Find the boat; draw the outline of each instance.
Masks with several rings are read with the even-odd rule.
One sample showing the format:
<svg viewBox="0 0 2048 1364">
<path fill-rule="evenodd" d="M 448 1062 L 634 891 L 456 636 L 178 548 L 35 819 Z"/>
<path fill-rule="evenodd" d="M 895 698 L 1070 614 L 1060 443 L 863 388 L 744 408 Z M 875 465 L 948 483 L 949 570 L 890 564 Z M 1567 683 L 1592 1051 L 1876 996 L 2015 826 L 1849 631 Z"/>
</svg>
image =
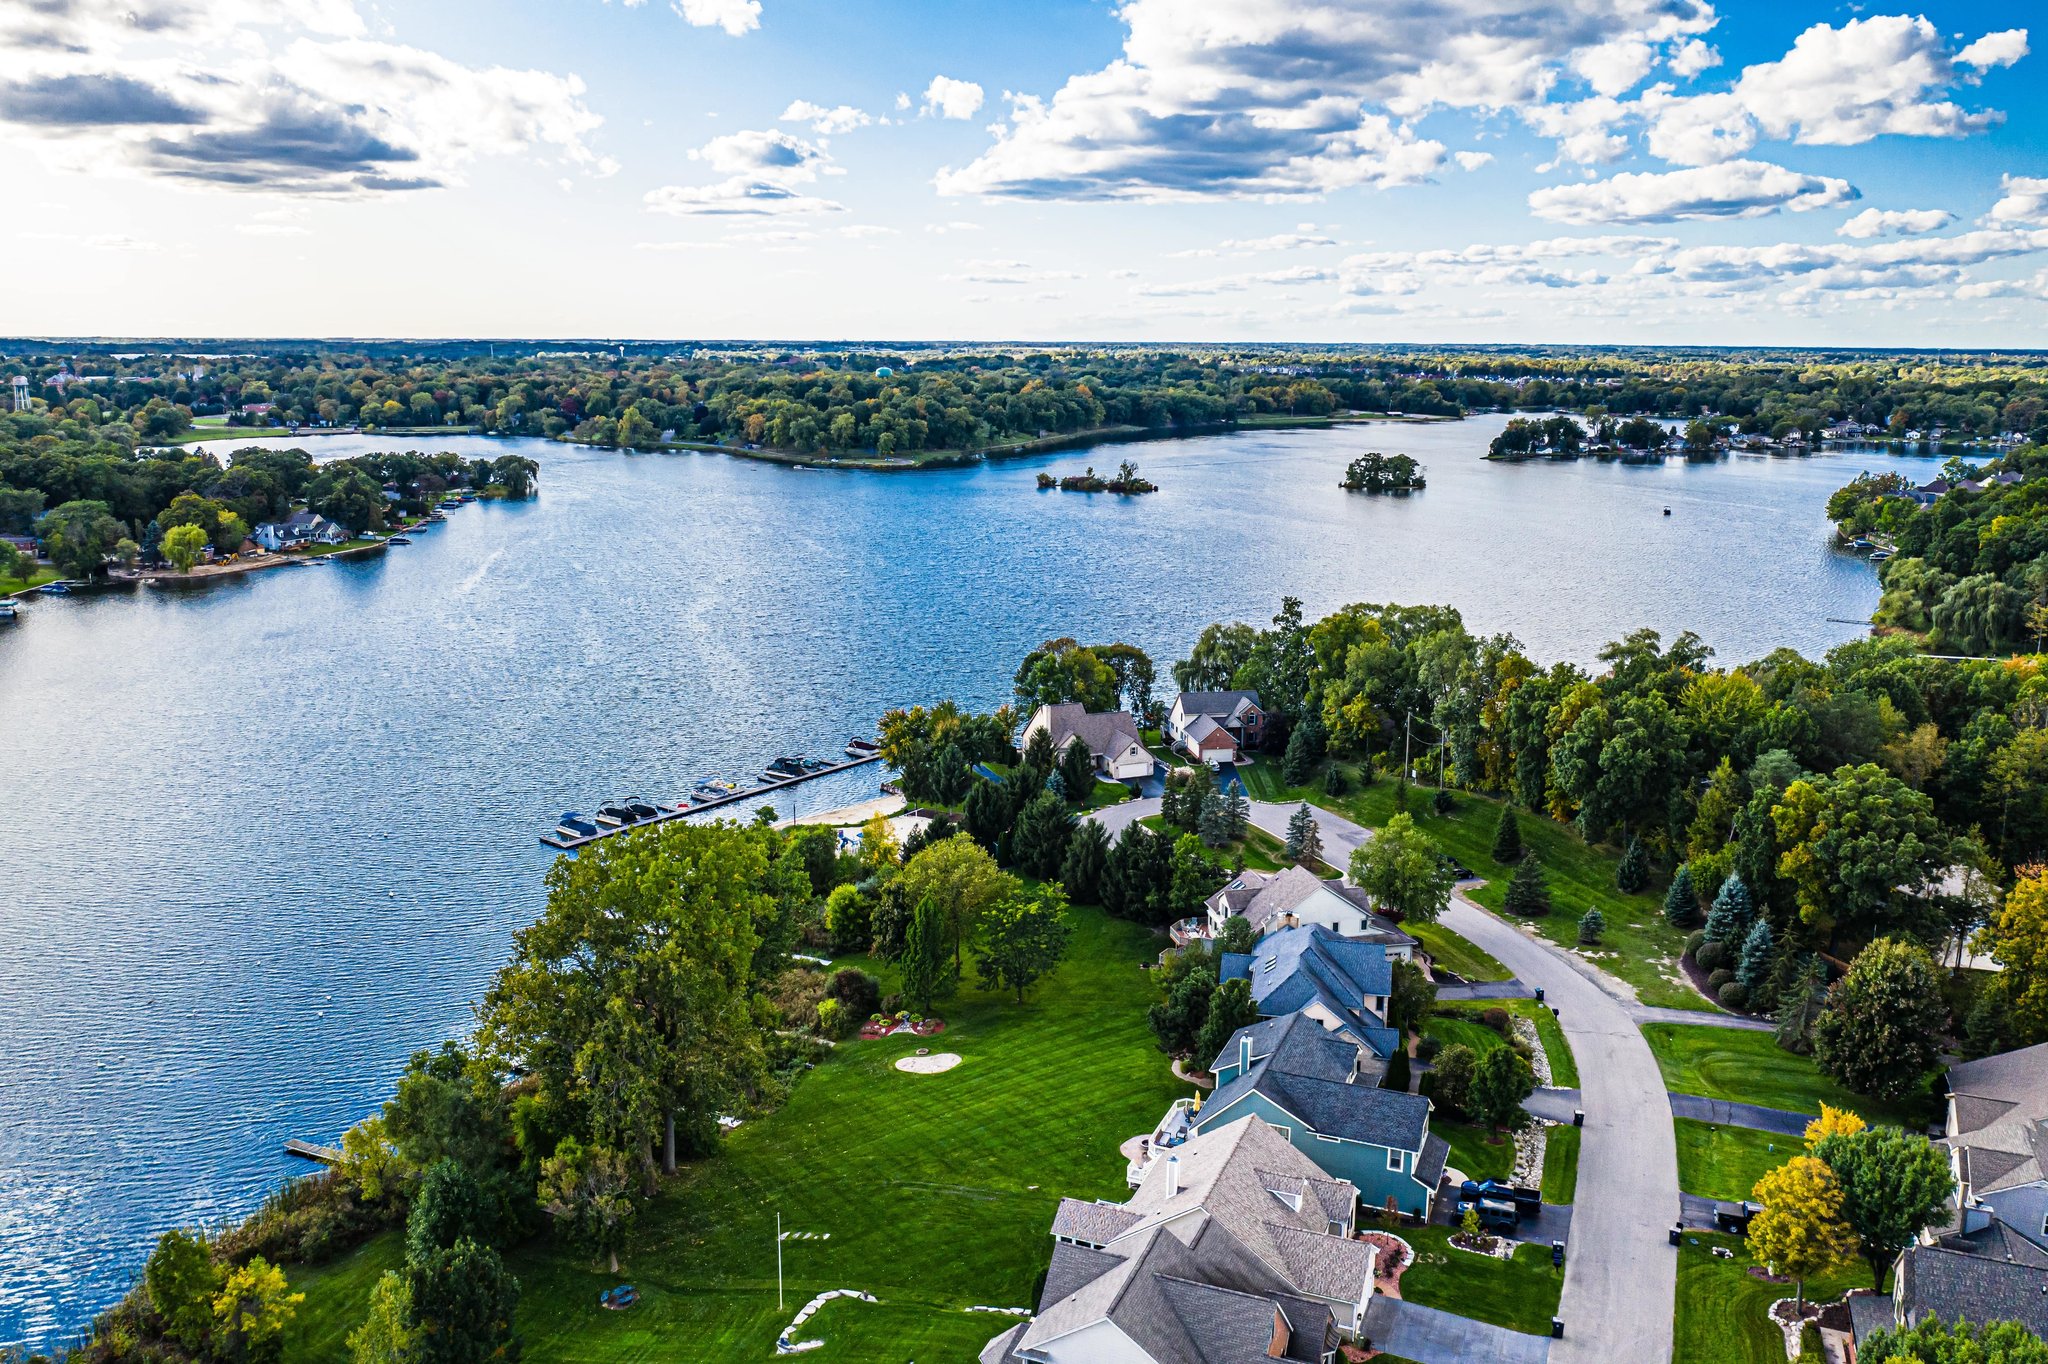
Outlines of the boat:
<svg viewBox="0 0 2048 1364">
<path fill-rule="evenodd" d="M 781 780 L 800 775 L 805 771 L 804 759 L 797 757 L 780 757 L 767 764 L 767 779 Z"/>
<path fill-rule="evenodd" d="M 636 817 L 624 806 L 614 803 L 607 803 L 599 808 L 595 816 L 597 824 L 610 828 L 620 828 L 636 822 Z"/>
<path fill-rule="evenodd" d="M 1668 517 L 1672 515 L 1672 509 L 1668 506 L 1664 506 L 1662 512 L 1663 516 Z"/>
<path fill-rule="evenodd" d="M 831 766 L 827 760 L 812 758 L 805 758 L 802 762 L 803 769 L 807 772 L 813 773 L 822 771 Z"/>
<path fill-rule="evenodd" d="M 1883 562 L 1894 556 L 1890 550 L 1879 549 L 1872 552 L 1868 557 L 1871 562 Z"/>
<path fill-rule="evenodd" d="M 584 838 L 594 836 L 598 831 L 597 826 L 582 816 L 580 812 L 570 811 L 562 814 L 555 831 L 561 838 Z"/>
<path fill-rule="evenodd" d="M 626 808 L 640 821 L 658 818 L 661 812 L 656 806 L 640 800 L 633 800 L 624 803 Z"/>
<path fill-rule="evenodd" d="M 60 580 L 56 580 L 42 586 L 40 590 L 47 595 L 68 595 L 71 589 L 66 583 Z"/>
<path fill-rule="evenodd" d="M 858 758 L 870 756 L 878 752 L 878 745 L 869 740 L 857 737 L 849 740 L 844 750 L 849 757 Z"/>
<path fill-rule="evenodd" d="M 409 537 L 402 535 L 392 535 L 387 543 L 395 545 L 408 545 L 412 543 Z"/>
<path fill-rule="evenodd" d="M 0 621 L 14 621 L 17 617 L 17 606 L 12 598 L 0 598 Z"/>
</svg>

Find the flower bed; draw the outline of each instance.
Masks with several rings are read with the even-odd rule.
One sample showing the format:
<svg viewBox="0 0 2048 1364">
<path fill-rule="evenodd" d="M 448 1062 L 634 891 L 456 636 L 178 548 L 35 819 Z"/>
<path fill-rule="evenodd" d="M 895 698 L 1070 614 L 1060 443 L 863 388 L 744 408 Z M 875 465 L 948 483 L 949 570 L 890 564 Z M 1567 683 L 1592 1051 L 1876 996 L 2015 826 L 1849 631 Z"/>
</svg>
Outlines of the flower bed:
<svg viewBox="0 0 2048 1364">
<path fill-rule="evenodd" d="M 945 1031 L 946 1021 L 937 1017 L 914 1019 L 905 1015 L 898 1016 L 872 1019 L 862 1025 L 859 1036 L 865 1040 L 874 1040 L 882 1037 L 896 1035 L 933 1036 Z"/>
</svg>

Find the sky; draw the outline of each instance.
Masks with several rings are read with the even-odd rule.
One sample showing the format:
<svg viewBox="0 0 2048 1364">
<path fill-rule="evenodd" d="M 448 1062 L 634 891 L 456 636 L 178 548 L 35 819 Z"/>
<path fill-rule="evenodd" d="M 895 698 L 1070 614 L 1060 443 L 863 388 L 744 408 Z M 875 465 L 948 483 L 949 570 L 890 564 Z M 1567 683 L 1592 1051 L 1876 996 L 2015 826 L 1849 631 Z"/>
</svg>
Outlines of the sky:
<svg viewBox="0 0 2048 1364">
<path fill-rule="evenodd" d="M 0 334 L 80 335 L 1646 343 L 1952 347 L 2048 347 L 2048 92 L 2030 3 L 1818 4 L 1789 0 L 409 0 L 0 0 L 0 241 L 11 235 Z"/>
</svg>

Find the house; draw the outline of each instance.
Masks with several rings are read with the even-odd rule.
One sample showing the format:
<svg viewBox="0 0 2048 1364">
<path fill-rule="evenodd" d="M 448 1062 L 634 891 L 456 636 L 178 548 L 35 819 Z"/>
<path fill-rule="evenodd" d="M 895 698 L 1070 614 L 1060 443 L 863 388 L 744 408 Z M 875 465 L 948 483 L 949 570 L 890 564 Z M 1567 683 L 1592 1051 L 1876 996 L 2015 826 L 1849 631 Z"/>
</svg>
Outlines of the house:
<svg viewBox="0 0 2048 1364">
<path fill-rule="evenodd" d="M 1895 1264 L 1891 1294 L 1858 1295 L 1849 1299 L 1854 1336 L 1859 1352 L 1873 1332 L 1914 1327 L 1931 1315 L 1951 1324 L 1964 1321 L 1980 1328 L 2002 1320 L 2016 1322 L 2036 1336 L 2048 1337 L 2048 1253 L 1996 1221 L 1977 1233 L 1941 1237 L 1907 1247 Z"/>
<path fill-rule="evenodd" d="M 1054 1250 L 1035 1317 L 992 1339 L 979 1356 L 983 1364 L 1210 1364 L 1267 1359 L 1322 1361 L 1332 1358 L 1340 1338 L 1354 1336 L 1373 1293 L 1376 1247 L 1355 1238 L 1357 1189 L 1347 1181 L 1329 1179 L 1268 1123 L 1249 1117 L 1195 1137 L 1171 1155 L 1153 1162 L 1138 1189 L 1125 1204 L 1063 1199 L 1053 1221 Z"/>
<path fill-rule="evenodd" d="M 1401 931 L 1396 924 L 1374 912 L 1370 897 L 1360 888 L 1321 878 L 1297 865 L 1272 874 L 1246 869 L 1208 899 L 1201 932 L 1188 935 L 1216 937 L 1231 916 L 1243 916 L 1261 936 L 1281 928 L 1318 924 L 1341 936 L 1384 945 L 1393 960 L 1412 961 L 1417 940 Z"/>
<path fill-rule="evenodd" d="M 1224 953 L 1219 966 L 1220 980 L 1247 979 L 1261 1018 L 1275 1018 L 1299 1011 L 1324 1028 L 1385 1059 L 1399 1043 L 1399 1033 L 1384 1023 L 1392 982 L 1392 965 L 1385 945 L 1349 941 L 1319 925 L 1281 929 L 1263 938 L 1252 954 Z"/>
<path fill-rule="evenodd" d="M 1447 1142 L 1429 1132 L 1430 1101 L 1422 1096 L 1380 1087 L 1387 1067 L 1378 1055 L 1324 1029 L 1303 1013 L 1294 1013 L 1241 1028 L 1211 1064 L 1218 1086 L 1193 1119 L 1197 1134 L 1255 1115 L 1286 1135 L 1291 1144 L 1330 1176 L 1351 1181 L 1365 1204 L 1428 1219 L 1449 1151 Z"/>
<path fill-rule="evenodd" d="M 1949 1152 L 1957 1189 L 1958 1224 L 1962 1233 L 1975 1233 L 1996 1220 L 2048 1252 L 2048 1043 L 1949 1067 L 1947 1074 L 1948 1095 L 1942 1144 Z"/>
<path fill-rule="evenodd" d="M 1152 776 L 1158 762 L 1140 741 L 1140 726 L 1128 711 L 1090 712 L 1080 702 L 1040 706 L 1025 726 L 1020 747 L 1041 731 L 1049 731 L 1056 752 L 1063 752 L 1070 743 L 1080 742 L 1093 757 L 1097 773 L 1111 780 L 1133 782 Z"/>
<path fill-rule="evenodd" d="M 1265 736 L 1267 718 L 1255 691 L 1181 692 L 1176 698 L 1163 726 L 1168 742 L 1194 760 L 1215 764 L 1236 761 L 1243 750 L 1261 747 Z"/>
<path fill-rule="evenodd" d="M 351 538 L 349 531 L 340 525 L 308 510 L 300 509 L 282 522 L 264 522 L 256 527 L 251 537 L 263 548 L 274 552 L 291 545 L 307 543 L 340 544 Z"/>
</svg>

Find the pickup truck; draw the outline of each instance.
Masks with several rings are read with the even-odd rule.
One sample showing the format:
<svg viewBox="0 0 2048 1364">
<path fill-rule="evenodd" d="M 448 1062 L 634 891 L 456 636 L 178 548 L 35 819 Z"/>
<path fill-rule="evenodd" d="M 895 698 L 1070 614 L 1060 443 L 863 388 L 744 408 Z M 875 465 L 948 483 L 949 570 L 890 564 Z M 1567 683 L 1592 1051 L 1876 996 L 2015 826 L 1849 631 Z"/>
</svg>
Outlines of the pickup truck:
<svg viewBox="0 0 2048 1364">
<path fill-rule="evenodd" d="M 1742 1202 L 1716 1202 L 1714 1213 L 1715 1226 L 1718 1231 L 1738 1235 L 1746 1235 L 1751 1219 L 1764 1210 L 1761 1204 L 1746 1201 Z"/>
<path fill-rule="evenodd" d="M 1534 1216 L 1541 1211 L 1541 1193 L 1539 1189 L 1518 1187 L 1499 1180 L 1478 1181 L 1466 1180 L 1461 1187 L 1459 1197 L 1463 1201 L 1498 1200 L 1512 1203 L 1522 1216 Z"/>
</svg>

